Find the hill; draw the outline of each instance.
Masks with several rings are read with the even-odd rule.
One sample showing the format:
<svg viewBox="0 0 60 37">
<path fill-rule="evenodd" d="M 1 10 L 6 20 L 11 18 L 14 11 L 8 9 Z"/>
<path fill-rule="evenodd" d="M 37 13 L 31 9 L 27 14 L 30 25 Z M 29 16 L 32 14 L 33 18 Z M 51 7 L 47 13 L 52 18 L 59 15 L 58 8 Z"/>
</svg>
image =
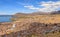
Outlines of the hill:
<svg viewBox="0 0 60 37">
<path fill-rule="evenodd" d="M 60 11 L 55 11 L 50 14 L 60 14 Z"/>
<path fill-rule="evenodd" d="M 16 16 L 16 18 L 11 19 L 13 20 L 15 21 L 13 21 L 9 23 L 10 22 L 6 23 L 8 22 L 4 23 L 0 23 L 0 36 L 6 37 L 10 37 L 8 36 L 13 37 L 18 37 L 16 36 L 23 37 L 60 37 L 60 14 L 54 14 L 56 15 L 52 14 L 54 15 L 48 14 L 50 15 L 46 14 L 42 15 L 44 14 L 34 14 L 34 17 L 33 14 L 22 14 L 22 15 L 18 13 Z M 19 15 L 18 16 L 18 14 L 19 14 Z"/>
<path fill-rule="evenodd" d="M 42 15 L 47 14 L 60 14 L 60 11 L 54 11 L 50 12 L 37 12 L 27 13 L 29 14 L 25 13 L 20 13 L 20 12 L 15 14 L 15 16 L 24 15 L 40 15 L 44 14 Z"/>
<path fill-rule="evenodd" d="M 8 36 L 12 37 L 14 36 L 15 37 L 19 36 L 22 37 L 48 37 L 46 36 L 51 37 L 57 37 L 58 36 L 59 37 L 60 35 L 60 14 L 55 14 L 57 15 L 41 15 L 27 16 L 22 17 L 24 16 L 22 16 L 16 19 L 17 20 L 10 23 L 0 23 L 0 36 L 2 36 L 7 37 L 5 36 L 10 37 Z M 15 25 L 15 27 L 11 27 L 14 25 Z"/>
</svg>

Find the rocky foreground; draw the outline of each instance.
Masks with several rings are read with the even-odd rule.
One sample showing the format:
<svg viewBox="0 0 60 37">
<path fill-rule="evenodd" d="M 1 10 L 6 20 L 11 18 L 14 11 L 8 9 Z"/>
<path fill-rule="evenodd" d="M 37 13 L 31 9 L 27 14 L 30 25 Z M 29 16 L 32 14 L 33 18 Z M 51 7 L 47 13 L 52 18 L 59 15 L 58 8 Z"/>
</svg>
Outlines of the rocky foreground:
<svg viewBox="0 0 60 37">
<path fill-rule="evenodd" d="M 0 23 L 0 37 L 60 37 L 60 16 L 58 15 L 51 16 L 49 15 L 50 16 L 43 15 L 45 16 L 41 15 L 37 15 L 39 16 L 32 16 L 31 19 L 29 15 L 29 17 L 25 17 L 23 18 L 19 17 L 18 20 L 14 21 L 14 22 Z M 20 19 L 19 20 L 19 18 L 20 18 Z"/>
</svg>

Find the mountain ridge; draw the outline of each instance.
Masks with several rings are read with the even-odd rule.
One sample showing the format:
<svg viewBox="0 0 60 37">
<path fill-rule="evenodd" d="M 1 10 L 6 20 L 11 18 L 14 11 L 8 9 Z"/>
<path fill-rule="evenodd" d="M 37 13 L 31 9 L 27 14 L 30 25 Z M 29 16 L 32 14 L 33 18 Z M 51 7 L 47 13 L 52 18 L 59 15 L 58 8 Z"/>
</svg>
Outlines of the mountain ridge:
<svg viewBox="0 0 60 37">
<path fill-rule="evenodd" d="M 17 13 L 13 15 L 40 15 L 44 14 L 42 15 L 47 14 L 47 15 L 50 14 L 60 14 L 60 9 L 59 11 L 55 11 L 49 12 L 38 12 L 26 13 Z"/>
</svg>

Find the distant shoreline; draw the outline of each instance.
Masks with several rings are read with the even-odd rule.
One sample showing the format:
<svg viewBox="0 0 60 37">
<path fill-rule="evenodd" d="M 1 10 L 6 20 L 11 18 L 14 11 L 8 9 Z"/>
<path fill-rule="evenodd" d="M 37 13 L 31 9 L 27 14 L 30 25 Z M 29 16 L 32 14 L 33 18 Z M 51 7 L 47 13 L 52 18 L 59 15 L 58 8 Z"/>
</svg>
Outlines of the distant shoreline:
<svg viewBox="0 0 60 37">
<path fill-rule="evenodd" d="M 7 22 L 12 22 L 11 19 L 13 16 L 11 15 L 0 15 L 0 23 Z"/>
</svg>

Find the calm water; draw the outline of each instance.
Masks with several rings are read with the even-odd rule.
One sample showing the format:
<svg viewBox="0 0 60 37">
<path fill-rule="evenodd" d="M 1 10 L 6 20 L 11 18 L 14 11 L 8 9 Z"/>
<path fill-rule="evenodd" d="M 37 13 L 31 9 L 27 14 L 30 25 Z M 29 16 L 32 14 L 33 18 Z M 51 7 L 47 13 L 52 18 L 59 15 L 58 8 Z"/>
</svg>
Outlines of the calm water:
<svg viewBox="0 0 60 37">
<path fill-rule="evenodd" d="M 11 16 L 10 16 L 6 15 L 8 16 L 4 15 L 6 16 L 0 15 L 0 22 L 11 22 L 11 20 L 9 20 L 13 17 Z"/>
</svg>

